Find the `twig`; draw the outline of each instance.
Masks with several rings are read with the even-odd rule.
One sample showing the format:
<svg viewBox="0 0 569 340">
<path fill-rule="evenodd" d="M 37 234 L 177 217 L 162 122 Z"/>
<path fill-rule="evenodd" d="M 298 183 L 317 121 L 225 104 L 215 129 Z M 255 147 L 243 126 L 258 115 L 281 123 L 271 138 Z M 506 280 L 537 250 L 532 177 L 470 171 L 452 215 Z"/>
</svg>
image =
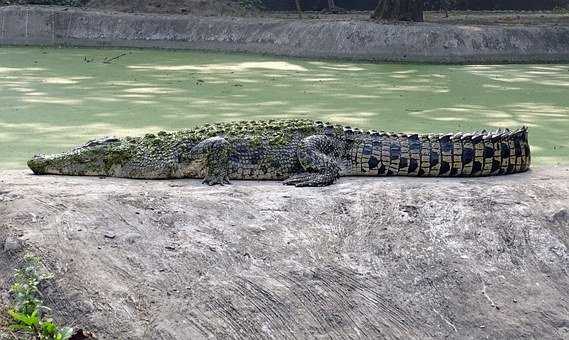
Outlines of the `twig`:
<svg viewBox="0 0 569 340">
<path fill-rule="evenodd" d="M 110 58 L 105 58 L 105 60 L 103 60 L 103 63 L 108 64 L 112 63 L 111 62 L 116 60 L 122 57 L 127 55 L 127 53 L 123 53 L 119 55 L 111 58 L 109 59 Z"/>
<path fill-rule="evenodd" d="M 500 309 L 498 305 L 490 298 L 486 292 L 486 286 L 484 282 L 483 281 L 483 286 L 482 293 L 485 297 L 491 304 L 491 306 L 497 309 Z"/>
</svg>

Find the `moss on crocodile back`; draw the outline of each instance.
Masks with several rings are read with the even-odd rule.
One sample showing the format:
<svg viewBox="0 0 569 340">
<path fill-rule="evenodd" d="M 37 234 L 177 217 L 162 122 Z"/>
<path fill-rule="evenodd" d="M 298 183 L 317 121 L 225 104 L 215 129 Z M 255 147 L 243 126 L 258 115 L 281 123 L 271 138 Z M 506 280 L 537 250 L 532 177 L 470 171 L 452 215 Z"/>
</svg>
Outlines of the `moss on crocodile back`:
<svg viewBox="0 0 569 340">
<path fill-rule="evenodd" d="M 267 140 L 273 145 L 283 145 L 290 141 L 292 137 L 297 134 L 308 135 L 322 133 L 325 128 L 329 128 L 337 135 L 344 135 L 345 126 L 339 125 L 334 125 L 308 119 L 271 119 L 273 120 L 232 121 L 210 124 L 206 124 L 192 128 L 169 132 L 165 131 L 161 131 L 156 134 L 148 134 L 143 137 L 142 142 L 147 145 L 150 144 L 158 145 L 170 142 L 174 143 L 182 141 L 191 142 L 199 142 L 211 137 L 222 136 L 230 138 L 243 138 L 250 139 L 253 145 L 259 144 L 261 140 Z"/>
<path fill-rule="evenodd" d="M 309 133 L 316 131 L 316 125 L 312 120 L 303 119 L 278 120 L 223 122 L 212 124 L 207 124 L 190 129 L 180 131 L 173 133 L 182 138 L 191 138 L 197 140 L 201 140 L 212 137 L 222 135 L 230 137 L 250 137 L 257 136 L 261 137 L 270 136 L 284 136 L 296 131 L 300 131 Z"/>
<path fill-rule="evenodd" d="M 196 143 L 212 137 L 221 136 L 229 138 L 240 138 L 249 139 L 252 146 L 261 145 L 262 141 L 267 141 L 272 145 L 285 145 L 290 141 L 292 137 L 299 133 L 305 135 L 312 134 L 318 131 L 319 127 L 314 121 L 307 119 L 286 119 L 276 120 L 242 121 L 237 121 L 223 122 L 212 124 L 207 124 L 188 129 L 170 132 L 162 131 L 155 134 L 147 134 L 139 141 L 146 146 L 157 146 L 167 144 L 173 145 L 181 142 Z"/>
</svg>

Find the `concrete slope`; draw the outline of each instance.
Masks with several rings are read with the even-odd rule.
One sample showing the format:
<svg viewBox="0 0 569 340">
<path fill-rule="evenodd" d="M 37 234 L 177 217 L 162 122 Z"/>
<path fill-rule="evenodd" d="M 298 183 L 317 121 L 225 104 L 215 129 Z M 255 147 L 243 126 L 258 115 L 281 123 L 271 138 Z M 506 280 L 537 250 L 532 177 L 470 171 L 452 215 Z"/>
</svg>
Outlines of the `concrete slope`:
<svg viewBox="0 0 569 340">
<path fill-rule="evenodd" d="M 298 57 L 347 59 L 354 60 L 408 62 L 457 63 L 569 62 L 569 26 L 467 26 L 436 24 L 380 24 L 364 21 L 307 21 L 260 18 L 206 17 L 140 14 L 112 13 L 53 7 L 25 7 L 10 6 L 0 8 L 0 45 L 51 45 L 149 47 L 246 52 Z"/>
</svg>

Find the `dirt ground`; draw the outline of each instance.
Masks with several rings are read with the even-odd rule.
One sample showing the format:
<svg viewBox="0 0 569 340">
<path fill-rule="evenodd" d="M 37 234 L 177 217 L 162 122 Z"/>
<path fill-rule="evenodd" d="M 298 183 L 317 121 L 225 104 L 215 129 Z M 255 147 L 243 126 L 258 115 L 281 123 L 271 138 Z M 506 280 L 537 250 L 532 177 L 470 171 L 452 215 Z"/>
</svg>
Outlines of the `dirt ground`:
<svg viewBox="0 0 569 340">
<path fill-rule="evenodd" d="M 290 188 L 275 182 L 237 182 L 230 186 L 208 187 L 195 180 L 155 181 L 67 177 L 33 176 L 25 171 L 0 171 L 0 246 L 15 241 L 23 248 L 0 252 L 0 284 L 5 305 L 9 298 L 6 293 L 13 271 L 26 251 L 41 257 L 55 277 L 41 289 L 58 321 L 95 332 L 100 339 L 180 339 L 223 338 L 227 339 L 360 338 L 388 339 L 405 338 L 516 339 L 521 338 L 568 339 L 569 331 L 569 168 L 552 168 L 513 176 L 475 179 L 345 178 L 327 188 Z"/>
<path fill-rule="evenodd" d="M 83 7 L 87 9 L 136 13 L 185 14 L 203 16 L 243 16 L 270 17 L 297 20 L 298 16 L 296 12 L 275 12 L 255 10 L 245 10 L 239 6 L 239 1 L 233 0 L 143 0 L 89 0 L 84 2 Z M 449 17 L 438 11 L 425 11 L 425 22 L 467 25 L 486 25 L 490 24 L 507 25 L 564 25 L 569 24 L 569 10 L 559 10 L 555 11 L 450 11 Z M 324 20 L 369 21 L 371 11 L 354 11 L 342 14 L 332 14 L 320 12 L 304 12 L 304 20 Z M 30 3 L 30 0 L 0 0 L 0 5 L 7 5 L 14 4 L 18 5 Z M 36 5 L 39 0 L 33 0 Z"/>
<path fill-rule="evenodd" d="M 226 0 L 125 0 L 85 0 L 82 7 L 103 10 L 133 13 L 149 13 L 172 14 L 187 14 L 211 16 L 226 15 L 248 15 L 247 11 L 241 9 L 238 1 Z M 35 0 L 0 0 L 0 5 L 12 5 L 41 4 L 41 1 Z M 255 16 L 255 13 L 250 14 Z"/>
<path fill-rule="evenodd" d="M 537 11 L 533 12 L 529 11 L 450 11 L 448 18 L 442 12 L 434 11 L 425 11 L 425 22 L 430 23 L 437 23 L 463 25 L 565 25 L 569 24 L 569 11 L 564 12 L 544 11 Z M 323 20 L 370 21 L 370 12 L 352 12 L 344 14 L 330 14 L 314 12 L 307 12 L 305 16 L 307 20 Z M 298 17 L 297 13 L 277 12 L 273 12 L 269 13 L 265 12 L 260 15 L 280 18 L 297 19 Z"/>
<path fill-rule="evenodd" d="M 173 14 L 187 14 L 211 16 L 222 15 L 248 15 L 247 11 L 241 9 L 238 1 L 224 0 L 170 0 L 166 1 L 160 0 L 144 0 L 140 1 L 124 0 L 90 0 L 84 7 L 102 10 L 108 10 L 126 12 Z M 255 13 L 251 13 L 253 16 Z"/>
</svg>

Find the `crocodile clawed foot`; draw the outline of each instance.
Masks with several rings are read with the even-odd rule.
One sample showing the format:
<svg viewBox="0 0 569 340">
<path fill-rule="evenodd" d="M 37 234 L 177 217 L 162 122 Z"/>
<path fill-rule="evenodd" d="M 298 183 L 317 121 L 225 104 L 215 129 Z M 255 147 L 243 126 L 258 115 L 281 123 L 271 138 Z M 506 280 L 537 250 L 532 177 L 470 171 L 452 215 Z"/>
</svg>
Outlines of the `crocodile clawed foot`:
<svg viewBox="0 0 569 340">
<path fill-rule="evenodd" d="M 216 185 L 220 185 L 222 186 L 226 184 L 231 184 L 227 176 L 207 176 L 203 181 L 202 183 L 211 186 Z"/>
<path fill-rule="evenodd" d="M 337 176 L 327 174 L 311 173 L 301 173 L 292 176 L 287 179 L 282 183 L 285 185 L 293 185 L 297 187 L 317 187 L 332 185 Z"/>
</svg>

